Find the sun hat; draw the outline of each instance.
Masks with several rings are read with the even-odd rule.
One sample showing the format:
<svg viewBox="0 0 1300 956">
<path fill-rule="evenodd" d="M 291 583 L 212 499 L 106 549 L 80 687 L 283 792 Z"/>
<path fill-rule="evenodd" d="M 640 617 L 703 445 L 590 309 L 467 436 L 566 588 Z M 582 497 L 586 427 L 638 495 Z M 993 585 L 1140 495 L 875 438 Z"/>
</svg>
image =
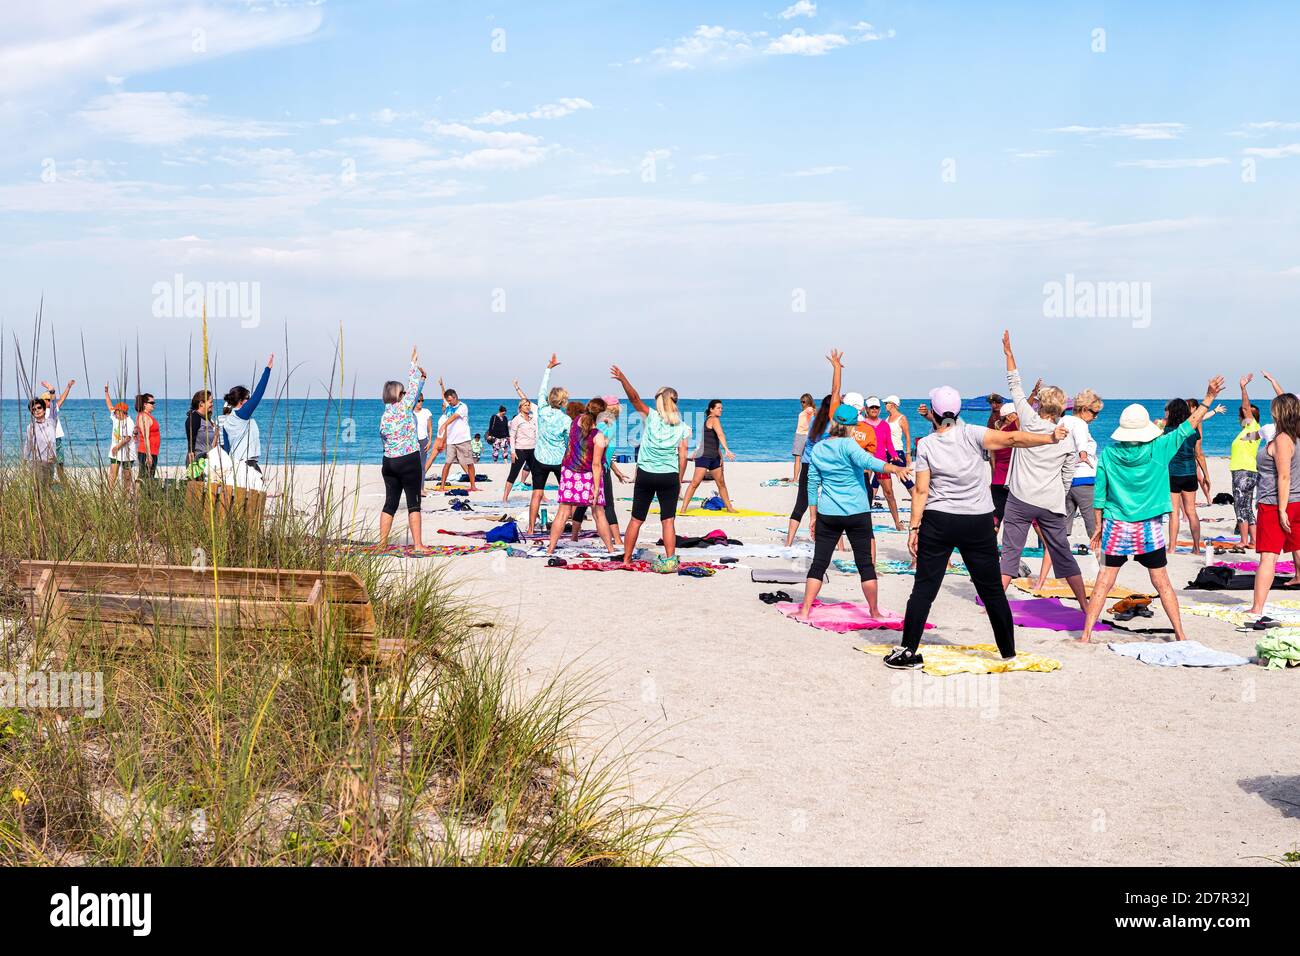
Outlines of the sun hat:
<svg viewBox="0 0 1300 956">
<path fill-rule="evenodd" d="M 606 403 L 607 407 L 611 407 L 619 405 L 619 400 L 618 396 L 611 394 L 601 396 L 601 399 Z"/>
<path fill-rule="evenodd" d="M 114 411 L 127 412 L 128 408 L 127 404 L 123 402 L 115 403 L 113 407 Z"/>
<path fill-rule="evenodd" d="M 833 417 L 837 423 L 845 425 L 856 425 L 858 422 L 858 412 L 856 408 L 846 402 L 839 404 Z"/>
<path fill-rule="evenodd" d="M 962 402 L 959 392 L 953 387 L 944 385 L 931 390 L 929 394 L 931 410 L 940 417 L 948 416 L 953 418 L 960 412 Z"/>
<path fill-rule="evenodd" d="M 878 408 L 881 407 L 881 400 L 876 396 L 869 396 L 865 402 L 865 407 L 874 407 Z"/>
<path fill-rule="evenodd" d="M 890 395 L 884 397 L 883 403 L 886 405 L 892 404 L 897 406 L 901 404 L 900 398 L 896 395 Z"/>
<path fill-rule="evenodd" d="M 1120 426 L 1110 435 L 1113 440 L 1126 442 L 1145 443 L 1152 441 L 1163 434 L 1162 429 L 1153 423 L 1146 408 L 1142 404 L 1134 403 L 1126 407 L 1120 417 Z"/>
<path fill-rule="evenodd" d="M 843 403 L 853 407 L 859 411 L 864 407 L 864 399 L 861 393 L 855 392 L 848 392 L 843 397 Z"/>
</svg>

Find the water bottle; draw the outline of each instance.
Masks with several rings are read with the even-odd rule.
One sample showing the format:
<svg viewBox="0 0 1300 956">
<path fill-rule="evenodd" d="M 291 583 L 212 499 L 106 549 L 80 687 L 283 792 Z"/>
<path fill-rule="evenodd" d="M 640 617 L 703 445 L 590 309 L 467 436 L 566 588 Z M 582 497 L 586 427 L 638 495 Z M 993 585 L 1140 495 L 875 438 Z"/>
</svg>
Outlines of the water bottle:
<svg viewBox="0 0 1300 956">
<path fill-rule="evenodd" d="M 1213 546 L 1207 541 L 1204 545 L 1204 565 L 1209 568 L 1213 563 Z"/>
<path fill-rule="evenodd" d="M 548 518 L 548 512 L 546 507 L 542 507 L 539 514 L 540 522 L 540 530 L 544 532 L 547 531 L 549 525 Z"/>
</svg>

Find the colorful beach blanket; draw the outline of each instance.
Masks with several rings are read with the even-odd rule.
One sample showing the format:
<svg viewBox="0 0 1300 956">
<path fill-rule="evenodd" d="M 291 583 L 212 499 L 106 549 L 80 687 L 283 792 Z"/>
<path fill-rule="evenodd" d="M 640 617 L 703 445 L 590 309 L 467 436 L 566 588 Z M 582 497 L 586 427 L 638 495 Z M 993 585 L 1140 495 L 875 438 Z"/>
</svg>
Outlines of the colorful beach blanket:
<svg viewBox="0 0 1300 956">
<path fill-rule="evenodd" d="M 1080 608 L 1065 605 L 1057 598 L 1039 597 L 1020 600 L 1009 600 L 1009 604 L 1014 622 L 1017 626 L 1062 631 L 1083 631 L 1086 613 Z M 1094 626 L 1095 631 L 1111 630 L 1110 626 L 1099 621 Z M 983 608 L 983 602 L 977 596 L 976 603 Z"/>
<path fill-rule="evenodd" d="M 1239 666 L 1249 664 L 1249 658 L 1208 648 L 1196 641 L 1170 641 L 1161 642 L 1111 643 L 1107 645 L 1111 651 L 1120 655 L 1133 658 L 1147 664 L 1162 666 L 1216 667 Z"/>
<path fill-rule="evenodd" d="M 1015 578 L 1010 582 L 1020 591 L 1039 597 L 1073 598 L 1073 594 L 1067 582 L 1061 579 L 1053 578 L 1047 578 L 1042 589 L 1036 589 L 1034 580 L 1027 578 Z M 1123 586 L 1114 585 L 1108 593 L 1107 598 L 1120 598 L 1136 596 L 1152 596 L 1144 592 L 1138 592 Z M 1092 584 L 1085 582 L 1085 592 L 1089 597 L 1092 593 Z"/>
<path fill-rule="evenodd" d="M 1228 567 L 1237 571 L 1250 572 L 1258 572 L 1259 564 L 1258 560 L 1243 560 L 1241 561 L 1221 561 L 1215 562 L 1214 566 L 1221 566 Z M 1280 576 L 1295 576 L 1295 566 L 1292 561 L 1277 561 L 1275 569 L 1275 573 Z"/>
<path fill-rule="evenodd" d="M 734 518 L 779 516 L 779 513 L 764 511 L 744 509 L 739 509 L 733 512 L 728 512 L 724 510 L 712 510 L 701 508 L 693 508 L 678 511 L 678 517 L 697 517 Z M 657 507 L 651 509 L 651 513 L 658 513 Z"/>
<path fill-rule="evenodd" d="M 922 672 L 930 676 L 943 677 L 958 674 L 991 674 L 1023 671 L 1024 672 L 1047 673 L 1061 668 L 1061 662 L 1040 654 L 1020 652 L 1011 661 L 1003 661 L 996 646 L 992 644 L 949 645 L 922 644 L 919 649 L 924 660 Z M 859 651 L 881 657 L 888 655 L 892 649 L 889 645 L 868 645 L 856 647 Z"/>
<path fill-rule="evenodd" d="M 881 609 L 881 616 L 877 618 L 871 616 L 865 604 L 852 602 L 825 603 L 816 600 L 810 609 L 808 621 L 799 621 L 818 629 L 841 633 L 859 630 L 882 629 L 902 631 L 903 619 L 901 615 Z M 774 605 L 785 616 L 792 617 L 801 610 L 801 603 L 782 602 Z M 925 628 L 933 628 L 932 624 L 927 623 Z"/>
<path fill-rule="evenodd" d="M 396 557 L 417 558 L 459 556 L 506 549 L 508 546 L 501 541 L 488 544 L 474 545 L 432 545 L 419 552 L 411 545 L 399 545 L 391 544 L 384 547 L 377 545 L 353 545 L 343 549 L 344 553 L 370 557 Z"/>
<path fill-rule="evenodd" d="M 1251 603 L 1228 604 L 1209 602 L 1192 602 L 1181 604 L 1181 610 L 1192 615 L 1214 619 L 1237 626 L 1249 621 L 1255 620 L 1257 616 L 1249 613 Z M 1290 599 L 1283 599 L 1265 603 L 1264 615 L 1287 624 L 1300 625 L 1300 600 Z"/>
<path fill-rule="evenodd" d="M 875 566 L 878 573 L 883 574 L 916 575 L 915 568 L 907 561 L 896 559 L 884 559 L 876 562 Z M 839 571 L 849 574 L 858 574 L 858 569 L 856 564 L 853 560 L 833 558 L 832 565 Z M 948 565 L 946 573 L 969 577 L 969 571 L 962 562 L 954 562 Z"/>
<path fill-rule="evenodd" d="M 570 560 L 564 565 L 548 566 L 561 570 L 594 571 L 630 571 L 646 573 L 663 573 L 654 571 L 653 562 L 648 560 L 636 560 L 626 567 L 619 561 Z M 729 565 L 714 564 L 709 562 L 693 562 L 681 561 L 675 573 L 684 576 L 710 576 L 718 571 L 729 569 Z"/>
</svg>

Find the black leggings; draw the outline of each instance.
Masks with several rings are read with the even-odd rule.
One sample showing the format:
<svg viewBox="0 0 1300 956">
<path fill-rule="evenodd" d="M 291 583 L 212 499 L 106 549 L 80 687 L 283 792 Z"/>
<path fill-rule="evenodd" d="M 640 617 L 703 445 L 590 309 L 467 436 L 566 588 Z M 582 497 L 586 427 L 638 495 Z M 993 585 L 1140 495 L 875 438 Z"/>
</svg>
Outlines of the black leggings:
<svg viewBox="0 0 1300 956">
<path fill-rule="evenodd" d="M 904 617 L 903 645 L 913 651 L 917 649 L 933 602 L 940 589 L 954 548 L 959 551 L 978 594 L 983 602 L 1000 652 L 1005 658 L 1015 654 L 1014 625 L 1007 597 L 1003 589 L 993 512 L 977 515 L 948 513 L 925 509 L 919 530 L 916 576 Z"/>
<path fill-rule="evenodd" d="M 605 502 L 603 508 L 608 524 L 614 527 L 618 526 L 618 518 L 614 503 L 611 469 L 607 465 L 602 470 L 602 477 L 603 493 Z M 577 506 L 572 519 L 574 522 L 581 523 L 587 516 L 588 506 Z"/>
<path fill-rule="evenodd" d="M 633 520 L 644 522 L 648 515 L 651 502 L 657 497 L 660 510 L 660 521 L 671 520 L 676 517 L 677 501 L 681 485 L 679 472 L 657 473 L 649 473 L 638 468 L 634 483 L 632 513 Z"/>
<path fill-rule="evenodd" d="M 515 449 L 515 458 L 512 463 L 507 479 L 507 484 L 513 484 L 516 480 L 523 469 L 527 468 L 532 471 L 534 465 L 533 448 L 526 449 Z"/>
<path fill-rule="evenodd" d="M 811 580 L 822 580 L 830 564 L 831 558 L 842 534 L 847 536 L 862 581 L 875 580 L 877 576 L 872 558 L 871 546 L 873 537 L 871 512 L 864 512 L 845 516 L 819 513 L 816 525 L 814 557 L 807 576 Z"/>
<path fill-rule="evenodd" d="M 796 522 L 801 522 L 808 507 L 808 466 L 805 464 L 801 467 L 796 502 L 789 519 Z"/>
<path fill-rule="evenodd" d="M 421 456 L 419 450 L 397 457 L 384 457 L 381 471 L 384 482 L 386 495 L 383 512 L 391 516 L 396 513 L 401 496 L 404 491 L 408 512 L 418 512 L 420 508 L 420 497 L 422 489 L 422 479 Z"/>
</svg>

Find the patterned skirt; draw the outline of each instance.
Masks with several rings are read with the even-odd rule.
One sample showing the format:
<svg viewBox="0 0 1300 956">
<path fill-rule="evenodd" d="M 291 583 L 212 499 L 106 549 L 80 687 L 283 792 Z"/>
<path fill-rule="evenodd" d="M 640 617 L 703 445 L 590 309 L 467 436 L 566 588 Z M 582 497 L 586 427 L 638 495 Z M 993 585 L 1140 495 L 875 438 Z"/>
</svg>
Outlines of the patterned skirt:
<svg viewBox="0 0 1300 956">
<path fill-rule="evenodd" d="M 1102 551 L 1104 555 L 1125 556 L 1132 556 L 1159 551 L 1167 546 L 1164 518 L 1157 518 L 1134 522 L 1123 521 L 1109 518 L 1104 520 L 1102 534 Z"/>
<path fill-rule="evenodd" d="M 562 467 L 558 496 L 559 503 L 564 505 L 591 506 L 603 507 L 605 503 L 603 487 L 596 487 L 592 471 L 576 472 Z"/>
</svg>

